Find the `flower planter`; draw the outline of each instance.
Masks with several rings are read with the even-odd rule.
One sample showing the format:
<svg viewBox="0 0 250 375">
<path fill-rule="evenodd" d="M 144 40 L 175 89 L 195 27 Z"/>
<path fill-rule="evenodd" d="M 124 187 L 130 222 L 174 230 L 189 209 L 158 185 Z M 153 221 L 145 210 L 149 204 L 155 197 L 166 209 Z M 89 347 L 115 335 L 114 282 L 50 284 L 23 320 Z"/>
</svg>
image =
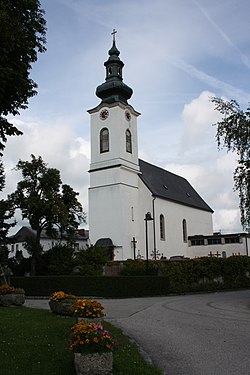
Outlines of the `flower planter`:
<svg viewBox="0 0 250 375">
<path fill-rule="evenodd" d="M 73 299 L 66 299 L 68 300 L 58 301 L 54 301 L 50 300 L 49 303 L 50 308 L 53 313 L 60 315 L 73 315 L 73 304 L 75 300 Z"/>
<path fill-rule="evenodd" d="M 8 293 L 0 295 L 0 306 L 2 306 L 7 307 L 12 305 L 19 306 L 23 305 L 25 301 L 25 294 L 23 293 Z"/>
<path fill-rule="evenodd" d="M 79 375 L 110 375 L 112 374 L 113 362 L 113 353 L 111 352 L 105 352 L 101 353 L 74 353 L 74 359 L 76 374 Z"/>
</svg>

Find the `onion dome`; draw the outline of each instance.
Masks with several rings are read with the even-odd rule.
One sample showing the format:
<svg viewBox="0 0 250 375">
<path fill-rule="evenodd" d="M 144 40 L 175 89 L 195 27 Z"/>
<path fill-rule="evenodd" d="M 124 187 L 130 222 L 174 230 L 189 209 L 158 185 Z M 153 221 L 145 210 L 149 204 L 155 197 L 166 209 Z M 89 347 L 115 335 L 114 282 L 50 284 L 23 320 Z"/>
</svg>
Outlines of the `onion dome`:
<svg viewBox="0 0 250 375">
<path fill-rule="evenodd" d="M 116 47 L 115 38 L 115 31 L 113 31 L 113 44 L 111 48 L 108 52 L 109 56 L 108 60 L 103 64 L 106 68 L 106 77 L 105 82 L 97 87 L 96 92 L 97 97 L 101 98 L 103 103 L 111 104 L 117 102 L 121 102 L 127 105 L 127 100 L 131 98 L 133 91 L 130 87 L 123 83 L 122 71 L 124 64 L 119 58 L 120 52 Z"/>
</svg>

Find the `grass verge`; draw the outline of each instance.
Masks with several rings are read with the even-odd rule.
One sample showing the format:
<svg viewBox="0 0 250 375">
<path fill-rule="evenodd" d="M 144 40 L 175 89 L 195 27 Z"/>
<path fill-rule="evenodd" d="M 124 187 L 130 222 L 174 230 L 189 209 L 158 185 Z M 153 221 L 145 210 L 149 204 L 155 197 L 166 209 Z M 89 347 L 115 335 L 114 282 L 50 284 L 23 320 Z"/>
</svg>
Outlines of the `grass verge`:
<svg viewBox="0 0 250 375">
<path fill-rule="evenodd" d="M 46 310 L 35 309 L 20 307 L 12 307 L 10 308 L 0 308 L 0 359 L 1 375 L 11 375 L 15 374 L 22 375 L 75 375 L 74 369 L 73 354 L 67 349 L 69 333 L 71 327 L 75 322 L 74 318 L 55 315 Z M 137 348 L 123 335 L 121 330 L 105 322 L 105 325 L 111 332 L 117 344 L 114 353 L 114 366 L 113 375 L 160 375 L 163 373 L 153 366 L 145 362 L 139 353 Z"/>
</svg>

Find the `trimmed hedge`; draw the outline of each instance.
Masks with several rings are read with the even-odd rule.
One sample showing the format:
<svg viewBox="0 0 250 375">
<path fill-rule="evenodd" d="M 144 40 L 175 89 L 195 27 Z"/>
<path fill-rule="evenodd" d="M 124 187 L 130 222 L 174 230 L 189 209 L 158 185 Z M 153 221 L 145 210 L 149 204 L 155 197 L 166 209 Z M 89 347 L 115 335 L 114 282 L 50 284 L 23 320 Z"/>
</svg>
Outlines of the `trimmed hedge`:
<svg viewBox="0 0 250 375">
<path fill-rule="evenodd" d="M 138 297 L 164 295 L 169 294 L 169 280 L 165 277 L 154 277 L 150 276 L 134 277 L 106 277 L 104 276 L 98 277 L 64 276 L 37 276 L 33 277 L 11 277 L 11 284 L 24 289 L 27 296 L 48 296 L 55 291 L 62 290 L 67 293 L 71 293 L 77 296 L 89 296 L 113 298 L 119 298 Z"/>
<path fill-rule="evenodd" d="M 121 298 L 155 296 L 166 295 L 173 293 L 181 293 L 209 291 L 238 288 L 250 288 L 250 257 L 244 256 L 237 256 L 224 259 L 216 258 L 203 258 L 172 262 L 173 261 L 153 262 L 149 273 L 154 273 L 157 268 L 159 276 L 146 275 L 142 276 L 141 275 L 145 265 L 136 261 L 130 262 L 126 269 L 126 273 L 132 272 L 133 276 L 98 276 L 94 277 L 76 276 L 46 276 L 24 277 L 11 277 L 11 284 L 24 289 L 27 296 L 48 296 L 55 291 L 62 290 L 67 293 L 72 293 L 78 296 L 90 296 L 112 298 Z M 149 272 L 149 267 L 145 270 Z M 138 272 L 139 276 L 134 276 Z"/>
</svg>

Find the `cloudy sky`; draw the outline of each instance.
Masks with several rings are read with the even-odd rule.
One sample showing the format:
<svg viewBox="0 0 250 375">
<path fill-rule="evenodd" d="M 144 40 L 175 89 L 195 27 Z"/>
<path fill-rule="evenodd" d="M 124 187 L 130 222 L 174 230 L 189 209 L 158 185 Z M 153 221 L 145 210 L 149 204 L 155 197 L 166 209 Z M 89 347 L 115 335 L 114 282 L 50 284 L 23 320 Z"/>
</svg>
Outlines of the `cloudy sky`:
<svg viewBox="0 0 250 375">
<path fill-rule="evenodd" d="M 14 191 L 20 175 L 13 169 L 19 159 L 29 161 L 31 153 L 42 156 L 49 166 L 60 169 L 63 182 L 71 185 L 78 193 L 84 208 L 88 212 L 87 194 L 89 182 L 88 174 L 90 151 L 89 138 L 90 134 L 88 109 L 95 107 L 100 101 L 95 95 L 95 88 L 105 80 L 104 62 L 112 43 L 111 31 L 114 27 L 118 32 L 116 38 L 121 59 L 125 64 L 123 71 L 124 80 L 134 91 L 130 103 L 141 115 L 138 120 L 139 156 L 149 162 L 165 168 L 186 178 L 214 210 L 214 231 L 233 232 L 242 230 L 239 217 L 238 196 L 233 190 L 233 172 L 236 165 L 235 155 L 217 149 L 215 137 L 216 127 L 212 125 L 220 118 L 209 99 L 214 96 L 237 100 L 243 109 L 247 107 L 250 96 L 249 80 L 250 58 L 250 4 L 248 0 L 69 0 L 41 0 L 47 22 L 47 52 L 40 55 L 31 72 L 31 78 L 38 83 L 38 95 L 29 101 L 29 108 L 13 119 L 18 128 L 24 132 L 24 136 L 9 138 L 4 157 L 6 172 L 6 194 Z"/>
</svg>

